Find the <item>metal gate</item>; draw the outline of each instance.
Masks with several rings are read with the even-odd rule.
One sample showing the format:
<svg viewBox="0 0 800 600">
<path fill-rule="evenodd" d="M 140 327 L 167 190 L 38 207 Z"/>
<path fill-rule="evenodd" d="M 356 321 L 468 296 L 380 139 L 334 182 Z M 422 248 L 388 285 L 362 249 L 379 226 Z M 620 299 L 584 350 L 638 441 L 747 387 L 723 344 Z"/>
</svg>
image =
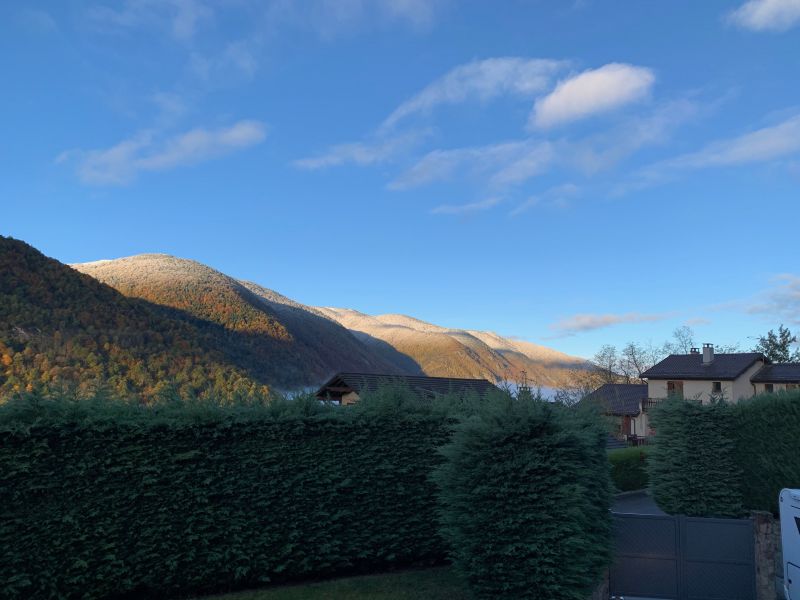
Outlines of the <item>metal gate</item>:
<svg viewBox="0 0 800 600">
<path fill-rule="evenodd" d="M 614 513 L 615 541 L 615 559 L 610 572 L 610 593 L 612 599 L 641 600 L 756 600 L 753 522 L 748 519 L 724 519 Z"/>
</svg>

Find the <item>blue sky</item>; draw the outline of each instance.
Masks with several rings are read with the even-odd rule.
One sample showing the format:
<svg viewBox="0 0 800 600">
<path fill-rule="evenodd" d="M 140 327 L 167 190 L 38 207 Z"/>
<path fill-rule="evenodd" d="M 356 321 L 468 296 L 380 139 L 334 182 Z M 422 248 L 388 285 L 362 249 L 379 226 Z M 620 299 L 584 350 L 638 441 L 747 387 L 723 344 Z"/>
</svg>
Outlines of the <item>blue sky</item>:
<svg viewBox="0 0 800 600">
<path fill-rule="evenodd" d="M 158 251 L 198 260 L 238 277 L 250 279 L 308 304 L 349 307 L 369 313 L 401 312 L 447 326 L 489 329 L 588 357 L 603 344 L 666 339 L 675 327 L 689 323 L 700 341 L 753 345 L 752 337 L 782 322 L 800 328 L 800 0 L 620 2 L 581 1 L 315 0 L 124 0 L 115 1 L 4 2 L 0 10 L 1 232 L 26 241 L 66 263 Z"/>
</svg>

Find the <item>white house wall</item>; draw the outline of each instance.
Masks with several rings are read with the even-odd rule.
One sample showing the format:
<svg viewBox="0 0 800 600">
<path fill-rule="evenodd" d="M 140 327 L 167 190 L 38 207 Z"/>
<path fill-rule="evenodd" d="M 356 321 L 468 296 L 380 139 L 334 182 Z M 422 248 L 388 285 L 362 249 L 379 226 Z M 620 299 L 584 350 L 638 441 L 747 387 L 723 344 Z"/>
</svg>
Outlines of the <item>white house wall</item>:
<svg viewBox="0 0 800 600">
<path fill-rule="evenodd" d="M 763 361 L 758 361 L 734 381 L 721 381 L 723 398 L 734 403 L 743 398 L 752 397 L 754 392 L 751 379 L 763 366 Z M 712 396 L 713 382 L 718 380 L 686 380 L 674 379 L 683 382 L 683 398 L 688 399 L 700 399 L 706 404 Z M 667 380 L 648 380 L 648 398 L 667 398 Z"/>
<path fill-rule="evenodd" d="M 751 379 L 764 365 L 763 361 L 756 361 L 756 363 L 752 366 L 738 379 L 734 383 L 733 395 L 730 398 L 735 402 L 743 398 L 751 398 L 754 394 L 754 388 Z"/>
<path fill-rule="evenodd" d="M 779 392 L 787 390 L 787 384 L 783 383 L 773 383 L 773 392 Z M 765 383 L 755 383 L 756 394 L 762 394 L 766 392 Z M 790 389 L 797 390 L 797 384 L 792 384 L 796 386 Z"/>
</svg>

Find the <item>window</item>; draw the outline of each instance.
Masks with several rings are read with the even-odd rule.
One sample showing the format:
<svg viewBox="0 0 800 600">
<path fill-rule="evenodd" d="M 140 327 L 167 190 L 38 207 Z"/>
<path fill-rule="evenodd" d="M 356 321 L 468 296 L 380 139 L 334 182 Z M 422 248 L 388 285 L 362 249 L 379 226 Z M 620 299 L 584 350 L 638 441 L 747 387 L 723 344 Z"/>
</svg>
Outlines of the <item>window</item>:
<svg viewBox="0 0 800 600">
<path fill-rule="evenodd" d="M 716 381 L 712 382 L 712 393 L 715 394 L 721 394 L 722 392 L 722 385 L 720 381 Z"/>
<path fill-rule="evenodd" d="M 798 388 L 798 384 L 794 383 L 789 383 L 786 385 L 786 389 L 789 390 L 797 390 Z"/>
<path fill-rule="evenodd" d="M 667 393 L 669 397 L 683 398 L 683 381 L 667 381 Z"/>
<path fill-rule="evenodd" d="M 765 384 L 765 392 L 770 393 L 771 393 L 774 391 L 774 387 L 772 383 L 769 383 Z"/>
</svg>

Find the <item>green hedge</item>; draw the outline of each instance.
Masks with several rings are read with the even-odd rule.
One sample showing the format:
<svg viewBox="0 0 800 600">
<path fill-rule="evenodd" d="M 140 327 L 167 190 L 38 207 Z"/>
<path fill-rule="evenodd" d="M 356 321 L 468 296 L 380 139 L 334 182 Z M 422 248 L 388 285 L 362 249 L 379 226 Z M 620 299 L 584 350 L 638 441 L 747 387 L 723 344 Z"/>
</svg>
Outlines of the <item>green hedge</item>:
<svg viewBox="0 0 800 600">
<path fill-rule="evenodd" d="M 447 460 L 433 475 L 440 488 L 442 532 L 449 544 L 453 562 L 466 577 L 477 598 L 484 598 L 585 600 L 610 558 L 610 477 L 605 448 L 606 432 L 565 408 L 541 402 L 505 401 L 485 406 L 479 414 L 461 423 L 455 431 L 452 442 L 441 451 Z"/>
<path fill-rule="evenodd" d="M 778 512 L 778 494 L 783 487 L 800 488 L 800 392 L 767 394 L 739 403 L 733 407 L 734 423 L 736 431 L 736 461 L 743 471 L 742 488 L 743 503 L 748 509 Z"/>
<path fill-rule="evenodd" d="M 723 403 L 704 405 L 695 402 L 674 399 L 665 401 L 657 407 L 652 416 L 653 426 L 657 433 L 648 461 L 652 492 L 657 503 L 666 513 L 694 516 L 736 517 L 743 513 L 740 488 L 742 474 L 735 457 L 733 415 L 730 405 Z"/>
<path fill-rule="evenodd" d="M 4 598 L 57 598 L 161 597 L 226 590 L 285 580 L 434 562 L 446 553 L 437 530 L 435 486 L 428 476 L 442 460 L 436 449 L 449 439 L 451 423 L 444 412 L 409 405 L 391 392 L 370 407 L 331 409 L 310 401 L 246 407 L 179 406 L 144 409 L 133 405 L 23 401 L 0 407 L 0 596 Z"/>
<path fill-rule="evenodd" d="M 700 516 L 740 516 L 750 510 L 778 512 L 777 497 L 783 487 L 800 487 L 800 453 L 797 448 L 800 431 L 800 392 L 763 395 L 731 405 L 722 403 L 703 406 L 691 402 L 667 401 L 657 408 L 653 416 L 657 437 L 649 461 L 649 470 L 654 497 L 666 512 Z"/>
<path fill-rule="evenodd" d="M 647 447 L 642 446 L 609 450 L 608 459 L 611 465 L 611 475 L 615 488 L 620 491 L 630 491 L 643 489 L 647 487 L 649 481 L 646 464 L 647 456 Z"/>
</svg>

